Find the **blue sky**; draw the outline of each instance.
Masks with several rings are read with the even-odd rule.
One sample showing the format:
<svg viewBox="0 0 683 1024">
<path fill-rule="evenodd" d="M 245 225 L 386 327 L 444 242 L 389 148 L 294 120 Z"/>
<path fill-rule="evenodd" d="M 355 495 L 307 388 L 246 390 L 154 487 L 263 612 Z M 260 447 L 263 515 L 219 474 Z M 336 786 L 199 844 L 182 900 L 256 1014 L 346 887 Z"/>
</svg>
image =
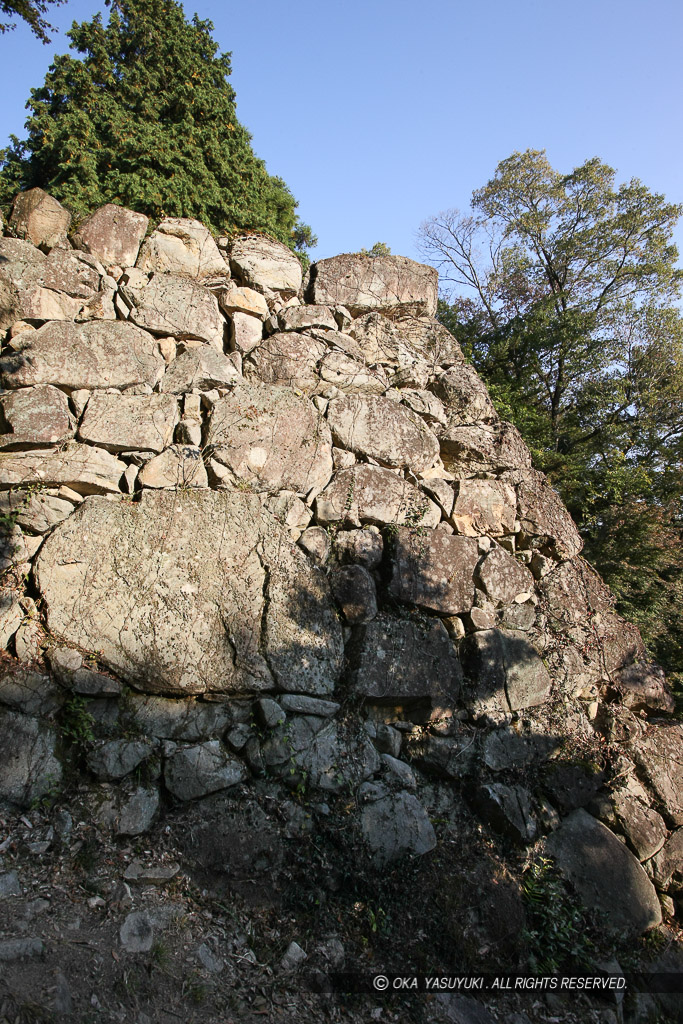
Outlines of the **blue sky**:
<svg viewBox="0 0 683 1024">
<path fill-rule="evenodd" d="M 415 234 L 423 218 L 449 207 L 466 207 L 473 189 L 487 182 L 499 161 L 517 149 L 545 148 L 554 167 L 565 172 L 595 154 L 618 169 L 619 180 L 637 177 L 672 201 L 683 202 L 683 133 L 681 129 L 683 5 L 679 0 L 577 0 L 565 5 L 553 0 L 421 0 L 300 0 L 295 4 L 265 0 L 244 4 L 189 0 L 184 11 L 214 21 L 217 44 L 233 53 L 232 83 L 237 93 L 239 117 L 252 133 L 255 152 L 266 160 L 269 171 L 284 178 L 299 201 L 299 212 L 319 236 L 316 258 L 386 242 L 394 252 L 415 257 Z M 67 51 L 68 42 L 62 30 L 50 46 L 42 46 L 22 24 L 14 33 L 0 36 L 0 148 L 12 132 L 21 135 L 29 89 L 41 84 L 53 54 Z M 91 0 L 71 0 L 48 18 L 64 31 L 75 20 L 85 20 L 103 6 Z M 678 245 L 683 250 L 683 230 L 678 228 Z"/>
</svg>

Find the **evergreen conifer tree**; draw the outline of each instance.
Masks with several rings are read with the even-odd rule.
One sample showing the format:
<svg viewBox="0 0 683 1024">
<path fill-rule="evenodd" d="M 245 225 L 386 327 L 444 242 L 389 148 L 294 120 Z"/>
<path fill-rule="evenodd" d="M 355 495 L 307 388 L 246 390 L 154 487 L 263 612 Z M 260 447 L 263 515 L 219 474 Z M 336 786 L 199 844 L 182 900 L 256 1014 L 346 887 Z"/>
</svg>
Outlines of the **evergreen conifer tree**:
<svg viewBox="0 0 683 1024">
<path fill-rule="evenodd" d="M 218 234 L 230 234 L 240 230 L 261 230 L 294 247 L 299 239 L 311 236 L 296 219 L 294 198 L 282 179 L 268 175 L 264 163 L 254 155 L 249 134 L 236 117 L 234 91 L 226 79 L 231 70 L 230 54 L 218 52 L 210 21 L 186 20 L 182 6 L 174 0 L 109 0 L 110 14 L 106 26 L 98 14 L 90 21 L 74 25 L 68 34 L 81 59 L 68 55 L 57 57 L 41 87 L 31 91 L 26 141 L 12 137 L 12 147 L 4 152 L 0 174 L 0 203 L 8 204 L 18 191 L 39 185 L 81 217 L 106 202 L 121 204 L 158 220 L 164 216 L 196 217 Z"/>
</svg>

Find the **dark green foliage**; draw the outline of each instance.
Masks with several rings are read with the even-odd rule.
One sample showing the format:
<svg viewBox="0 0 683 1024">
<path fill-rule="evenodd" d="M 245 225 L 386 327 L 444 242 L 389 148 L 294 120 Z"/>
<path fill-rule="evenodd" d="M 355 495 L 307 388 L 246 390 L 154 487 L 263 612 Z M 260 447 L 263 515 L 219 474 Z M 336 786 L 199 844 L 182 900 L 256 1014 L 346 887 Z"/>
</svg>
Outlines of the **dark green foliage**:
<svg viewBox="0 0 683 1024">
<path fill-rule="evenodd" d="M 181 5 L 173 0 L 111 0 L 109 22 L 104 25 L 100 16 L 73 26 L 68 34 L 81 59 L 66 55 L 56 58 L 42 87 L 31 92 L 27 140 L 20 142 L 14 138 L 0 174 L 0 203 L 8 203 L 19 190 L 41 186 L 80 217 L 107 202 L 119 203 L 158 220 L 165 216 L 195 217 L 220 235 L 247 229 L 266 232 L 291 246 L 311 244 L 310 228 L 297 222 L 294 197 L 282 180 L 267 173 L 264 163 L 253 155 L 249 134 L 236 117 L 235 94 L 228 82 L 231 55 L 219 53 L 209 21 L 186 21 Z"/>
<path fill-rule="evenodd" d="M 0 0 L 0 14 L 12 17 L 18 17 L 25 21 L 39 40 L 45 44 L 50 41 L 49 32 L 54 31 L 53 27 L 47 22 L 43 16 L 51 5 L 57 6 L 65 2 L 65 0 Z M 14 28 L 17 24 L 2 21 L 0 25 L 0 33 L 4 33 Z"/>
<path fill-rule="evenodd" d="M 620 612 L 638 624 L 651 651 L 676 682 L 683 683 L 683 320 L 677 306 L 682 276 L 671 234 L 681 210 L 635 180 L 616 188 L 614 171 L 594 158 L 565 176 L 553 170 L 543 153 L 528 151 L 503 160 L 488 185 L 474 193 L 471 216 L 450 211 L 422 225 L 423 250 L 459 290 L 440 306 L 439 318 L 453 332 L 485 380 L 500 414 L 517 425 L 531 449 L 535 465 L 546 472 L 561 494 L 585 539 L 585 554 L 615 591 Z"/>
</svg>

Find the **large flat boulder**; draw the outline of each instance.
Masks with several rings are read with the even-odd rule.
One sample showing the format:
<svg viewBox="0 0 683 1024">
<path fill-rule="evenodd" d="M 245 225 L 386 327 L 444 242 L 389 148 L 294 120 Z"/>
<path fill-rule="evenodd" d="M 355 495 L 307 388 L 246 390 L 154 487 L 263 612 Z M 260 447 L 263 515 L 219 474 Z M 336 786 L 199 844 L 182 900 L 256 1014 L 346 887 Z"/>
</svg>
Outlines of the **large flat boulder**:
<svg viewBox="0 0 683 1024">
<path fill-rule="evenodd" d="M 210 344 L 220 352 L 223 350 L 227 324 L 220 311 L 216 296 L 193 280 L 174 274 L 154 273 L 146 285 L 139 287 L 128 284 L 120 288 L 120 293 L 130 309 L 129 318 L 132 323 L 161 335 L 170 335 L 178 339 L 195 339 Z"/>
<path fill-rule="evenodd" d="M 229 265 L 223 257 L 208 229 L 197 220 L 188 218 L 165 218 L 143 243 L 135 265 L 145 273 L 155 272 L 179 275 L 195 279 L 203 279 L 211 277 L 230 277 Z"/>
<path fill-rule="evenodd" d="M 580 895 L 585 905 L 600 914 L 601 924 L 610 931 L 619 935 L 636 936 L 661 923 L 661 909 L 654 886 L 636 858 L 607 827 L 580 808 L 571 813 L 551 835 L 546 842 L 546 850 L 556 861 L 561 871 Z"/>
<path fill-rule="evenodd" d="M 370 365 L 382 365 L 396 369 L 410 366 L 416 363 L 423 364 L 428 373 L 457 364 L 462 364 L 464 360 L 458 343 L 451 333 L 432 317 L 403 316 L 393 320 L 376 311 L 356 317 L 348 329 L 349 334 L 356 342 L 365 361 Z"/>
<path fill-rule="evenodd" d="M 55 199 L 40 188 L 34 188 L 15 196 L 9 221 L 10 231 L 15 237 L 29 241 L 36 247 L 50 249 L 57 246 L 65 246 L 67 239 L 67 234 L 71 221 L 71 214 Z"/>
<path fill-rule="evenodd" d="M 94 392 L 89 399 L 78 433 L 80 440 L 103 448 L 113 453 L 129 451 L 148 451 L 159 453 L 172 442 L 174 429 L 178 419 L 178 402 L 174 396 L 165 394 L 135 395 L 110 394 L 105 392 Z"/>
<path fill-rule="evenodd" d="M 81 494 L 87 495 L 96 494 L 120 493 L 119 482 L 127 467 L 106 450 L 71 441 L 62 448 L 10 453 L 5 454 L 0 461 L 0 490 L 40 486 L 57 487 L 64 485 Z"/>
<path fill-rule="evenodd" d="M 252 353 L 244 368 L 245 376 L 269 384 L 282 385 L 312 394 L 320 384 L 318 365 L 325 354 L 326 348 L 324 344 L 308 336 L 293 332 L 274 334 L 260 343 Z"/>
<path fill-rule="evenodd" d="M 420 624 L 382 614 L 368 624 L 358 627 L 348 651 L 352 685 L 356 694 L 371 701 L 400 705 L 406 702 L 426 699 L 438 706 L 453 707 L 459 699 L 462 681 L 462 672 L 458 656 L 445 628 L 439 620 L 434 620 L 429 624 Z"/>
<path fill-rule="evenodd" d="M 466 638 L 461 647 L 460 653 L 466 678 L 466 693 L 471 704 L 480 712 L 490 711 L 507 713 L 542 704 L 550 694 L 552 680 L 543 662 L 528 640 L 514 631 L 497 629 L 488 629 L 476 632 Z"/>
<path fill-rule="evenodd" d="M 37 331 L 20 335 L 14 344 L 15 352 L 0 359 L 0 380 L 4 388 L 13 388 L 49 384 L 70 390 L 87 389 L 123 388 L 144 383 L 154 385 L 166 366 L 156 341 L 152 336 L 132 324 L 120 322 L 98 321 L 79 325 L 68 323 L 48 323 Z"/>
<path fill-rule="evenodd" d="M 454 615 L 469 611 L 473 605 L 475 593 L 474 574 L 479 558 L 477 541 L 471 538 L 449 535 L 441 531 L 422 531 L 398 526 L 394 536 L 391 555 L 391 580 L 388 591 L 398 599 L 431 609 L 443 615 Z"/>
<path fill-rule="evenodd" d="M 140 245 L 148 226 L 148 218 L 144 215 L 115 204 L 109 203 L 98 209 L 80 224 L 74 238 L 74 245 L 93 255 L 106 266 L 114 265 L 124 268 L 134 266 Z"/>
<path fill-rule="evenodd" d="M 530 453 L 519 432 L 512 424 L 503 421 L 496 425 L 464 425 L 454 424 L 440 434 L 441 454 L 446 468 L 457 476 L 469 476 L 477 472 L 493 472 L 530 467 L 531 463 Z"/>
<path fill-rule="evenodd" d="M 342 392 L 348 394 L 369 394 L 380 395 L 385 393 L 389 387 L 389 382 L 381 367 L 369 367 L 350 356 L 346 353 L 335 348 L 327 352 L 319 366 L 319 375 L 322 382 L 333 385 Z"/>
<path fill-rule="evenodd" d="M 100 290 L 101 274 L 91 258 L 83 254 L 55 248 L 47 256 L 29 242 L 12 238 L 0 238 L 0 330 L 4 330 L 19 320 L 74 320 L 95 298 Z"/>
<path fill-rule="evenodd" d="M 391 255 L 378 257 L 359 254 L 346 254 L 319 261 L 311 266 L 307 297 L 310 302 L 321 305 L 344 305 L 354 317 L 375 311 L 404 316 L 408 314 L 432 316 L 436 313 L 438 290 L 438 275 L 435 269 L 400 256 Z"/>
<path fill-rule="evenodd" d="M 81 649 L 97 651 L 101 662 L 125 681 L 144 692 L 164 694 L 230 693 L 243 694 L 276 688 L 319 695 L 331 694 L 341 668 L 341 629 L 323 576 L 313 568 L 255 496 L 237 492 L 145 490 L 139 504 L 89 498 L 47 538 L 38 554 L 35 571 L 36 584 L 43 598 L 49 631 Z"/>
<path fill-rule="evenodd" d="M 241 283 L 262 292 L 277 292 L 284 298 L 289 298 L 298 294 L 302 281 L 302 269 L 301 264 L 293 252 L 280 242 L 262 235 L 251 234 L 236 238 L 233 242 L 230 251 L 230 263 L 235 276 L 239 278 Z"/>
<path fill-rule="evenodd" d="M 388 524 L 433 527 L 437 525 L 442 517 L 440 508 L 410 483 L 388 470 L 368 465 L 357 465 L 337 473 L 316 501 L 316 515 L 320 523 L 341 523 L 357 527 L 366 522 L 382 525 Z"/>
<path fill-rule="evenodd" d="M 420 473 L 432 467 L 439 456 L 439 443 L 436 437 L 417 414 L 389 399 L 375 396 L 346 395 L 330 402 L 327 415 L 335 445 L 364 456 L 368 456 L 389 467 L 409 468 L 415 473 Z"/>
<path fill-rule="evenodd" d="M 324 487 L 332 473 L 332 449 L 330 432 L 325 420 L 310 401 L 287 388 L 254 383 L 237 385 L 232 393 L 219 400 L 214 406 L 209 426 L 207 442 L 214 460 L 226 468 L 235 480 L 247 483 L 256 491 L 292 490 L 300 494 Z"/>
</svg>

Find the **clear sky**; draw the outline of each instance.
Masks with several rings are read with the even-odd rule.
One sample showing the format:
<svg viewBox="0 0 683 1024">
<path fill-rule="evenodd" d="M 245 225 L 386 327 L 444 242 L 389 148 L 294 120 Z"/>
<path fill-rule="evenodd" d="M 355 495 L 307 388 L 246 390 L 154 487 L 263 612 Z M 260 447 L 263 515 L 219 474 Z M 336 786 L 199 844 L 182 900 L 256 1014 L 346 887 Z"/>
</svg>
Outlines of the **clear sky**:
<svg viewBox="0 0 683 1024">
<path fill-rule="evenodd" d="M 423 218 L 449 207 L 466 207 L 473 189 L 487 182 L 499 161 L 516 150 L 545 148 L 554 167 L 564 172 L 596 155 L 617 169 L 619 180 L 635 177 L 673 201 L 683 202 L 683 136 L 681 118 L 683 66 L 683 3 L 679 0 L 501 0 L 320 0 L 233 2 L 187 0 L 184 12 L 212 20 L 220 49 L 232 51 L 239 117 L 252 133 L 255 152 L 266 160 L 269 171 L 283 177 L 299 201 L 299 213 L 320 238 L 315 258 L 385 242 L 395 252 L 415 257 L 415 234 Z M 94 0 L 71 0 L 47 18 L 62 29 L 49 46 L 42 46 L 23 25 L 0 38 L 0 148 L 12 132 L 21 135 L 29 89 L 41 84 L 53 55 L 68 50 L 64 29 L 104 8 Z M 683 250 L 683 229 L 676 236 Z"/>
</svg>

